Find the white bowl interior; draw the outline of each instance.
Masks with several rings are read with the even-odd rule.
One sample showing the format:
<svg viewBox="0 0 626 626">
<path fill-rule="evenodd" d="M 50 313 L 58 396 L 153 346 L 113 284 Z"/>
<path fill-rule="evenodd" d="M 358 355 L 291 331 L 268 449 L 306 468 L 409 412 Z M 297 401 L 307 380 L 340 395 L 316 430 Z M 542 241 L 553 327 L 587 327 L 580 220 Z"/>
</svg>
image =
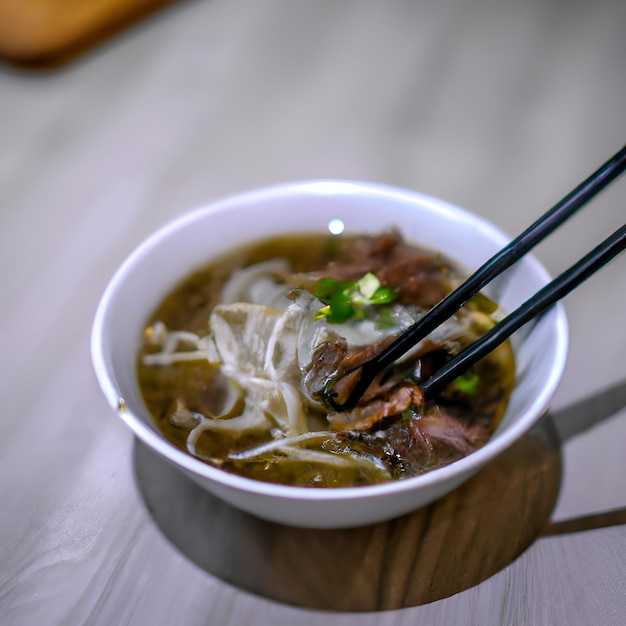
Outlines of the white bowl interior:
<svg viewBox="0 0 626 626">
<path fill-rule="evenodd" d="M 202 463 L 169 444 L 158 431 L 141 398 L 136 378 L 136 358 L 146 320 L 169 290 L 193 270 L 207 264 L 211 259 L 232 247 L 282 233 L 327 232 L 330 220 L 342 219 L 346 232 L 376 232 L 397 226 L 408 239 L 441 251 L 473 270 L 509 241 L 506 235 L 482 219 L 438 199 L 410 191 L 380 185 L 347 181 L 310 181 L 271 187 L 228 198 L 183 216 L 159 230 L 136 249 L 114 275 L 102 297 L 92 329 L 92 357 L 98 380 L 108 401 L 139 438 L 210 491 L 238 507 L 265 518 L 291 524 L 315 527 L 340 527 L 374 522 L 410 511 L 450 491 L 523 434 L 546 409 L 564 370 L 567 348 L 567 327 L 563 307 L 556 306 L 529 330 L 520 333 L 516 341 L 517 383 L 501 425 L 485 448 L 449 466 L 417 478 L 369 487 L 338 489 L 309 489 L 281 486 L 233 476 Z M 491 287 L 504 310 L 513 310 L 548 281 L 548 274 L 534 258 L 528 255 Z"/>
</svg>

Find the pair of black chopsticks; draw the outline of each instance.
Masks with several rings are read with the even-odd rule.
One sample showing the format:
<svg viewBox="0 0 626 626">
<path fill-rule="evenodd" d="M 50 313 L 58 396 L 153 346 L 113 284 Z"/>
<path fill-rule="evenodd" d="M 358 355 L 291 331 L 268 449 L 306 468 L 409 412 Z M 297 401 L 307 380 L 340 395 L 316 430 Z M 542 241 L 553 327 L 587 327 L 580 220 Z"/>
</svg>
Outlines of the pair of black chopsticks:
<svg viewBox="0 0 626 626">
<path fill-rule="evenodd" d="M 360 370 L 360 374 L 341 400 L 334 389 L 338 380 L 330 381 L 324 393 L 325 401 L 337 411 L 353 408 L 378 373 L 405 353 L 457 311 L 477 292 L 523 256 L 611 183 L 626 170 L 626 146 L 615 155 L 516 238 L 473 273 L 454 291 L 449 294 L 375 357 L 344 375 L 353 375 Z M 625 224 L 580 260 L 553 280 L 479 339 L 458 354 L 420 386 L 424 394 L 432 396 L 438 392 L 504 341 L 515 331 L 561 299 L 626 248 L 626 226 Z"/>
</svg>

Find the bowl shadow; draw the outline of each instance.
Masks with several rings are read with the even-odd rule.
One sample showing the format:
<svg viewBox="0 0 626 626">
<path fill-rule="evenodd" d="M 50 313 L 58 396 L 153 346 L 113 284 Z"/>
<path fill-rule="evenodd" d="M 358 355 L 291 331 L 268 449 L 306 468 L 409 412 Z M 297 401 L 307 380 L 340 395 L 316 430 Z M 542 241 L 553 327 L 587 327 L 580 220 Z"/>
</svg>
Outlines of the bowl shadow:
<svg viewBox="0 0 626 626">
<path fill-rule="evenodd" d="M 150 515 L 164 536 L 185 556 L 212 575 L 243 590 L 274 601 L 312 609 L 355 612 L 399 609 L 436 601 L 472 587 L 506 567 L 531 545 L 545 526 L 556 502 L 561 481 L 561 459 L 559 438 L 551 418 L 547 415 L 527 434 L 465 484 L 439 500 L 402 517 L 370 526 L 333 530 L 290 527 L 258 519 L 231 506 L 206 492 L 140 441 L 135 441 L 134 464 L 137 485 Z"/>
</svg>

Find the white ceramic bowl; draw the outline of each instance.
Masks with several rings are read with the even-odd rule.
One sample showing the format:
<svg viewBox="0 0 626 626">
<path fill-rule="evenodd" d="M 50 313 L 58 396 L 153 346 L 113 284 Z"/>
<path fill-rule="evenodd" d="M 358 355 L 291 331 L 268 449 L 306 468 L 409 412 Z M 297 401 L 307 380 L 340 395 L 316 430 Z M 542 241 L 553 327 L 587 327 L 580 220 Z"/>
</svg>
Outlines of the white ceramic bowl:
<svg viewBox="0 0 626 626">
<path fill-rule="evenodd" d="M 568 336 L 564 308 L 556 305 L 528 332 L 518 335 L 514 344 L 517 361 L 517 383 L 503 420 L 489 442 L 482 449 L 446 467 L 410 479 L 365 487 L 313 489 L 278 485 L 239 477 L 209 466 L 173 446 L 159 433 L 142 401 L 137 382 L 136 361 L 145 322 L 166 293 L 187 274 L 233 246 L 282 233 L 327 232 L 330 221 L 340 219 L 348 232 L 377 232 L 396 225 L 408 239 L 440 250 L 473 270 L 508 242 L 509 237 L 483 219 L 438 199 L 410 191 L 382 185 L 347 181 L 322 180 L 284 184 L 229 197 L 184 215 L 160 229 L 140 245 L 119 268 L 105 290 L 95 316 L 91 340 L 92 360 L 99 383 L 110 405 L 140 440 L 213 494 L 239 508 L 263 518 L 287 524 L 309 527 L 341 527 L 361 525 L 392 518 L 428 503 L 454 489 L 523 435 L 544 413 L 562 375 L 566 360 Z M 533 257 L 527 256 L 492 286 L 493 294 L 505 310 L 513 310 L 549 280 L 546 270 Z"/>
</svg>

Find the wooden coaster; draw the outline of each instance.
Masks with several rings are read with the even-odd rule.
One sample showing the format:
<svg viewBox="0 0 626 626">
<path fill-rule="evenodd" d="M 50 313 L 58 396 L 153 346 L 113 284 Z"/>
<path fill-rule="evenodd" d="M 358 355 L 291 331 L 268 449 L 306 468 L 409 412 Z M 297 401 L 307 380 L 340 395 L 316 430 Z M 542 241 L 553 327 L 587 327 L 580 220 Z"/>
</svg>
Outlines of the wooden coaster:
<svg viewBox="0 0 626 626">
<path fill-rule="evenodd" d="M 166 4 L 171 4 L 171 0 L 0 0 L 0 57 L 9 62 L 21 66 L 43 67 L 60 65 Z"/>
<path fill-rule="evenodd" d="M 546 523 L 555 504 L 561 480 L 561 459 L 558 442 L 551 419 L 546 418 L 534 429 L 468 482 L 447 496 L 408 515 L 384 523 L 352 529 L 316 530 L 288 527 L 256 519 L 211 496 L 138 441 L 135 447 L 135 470 L 138 484 L 148 509 L 160 530 L 180 551 L 206 571 L 242 589 L 276 601 L 321 610 L 346 611 L 374 611 L 411 607 L 444 598 L 476 585 L 506 567 L 535 540 Z"/>
</svg>

